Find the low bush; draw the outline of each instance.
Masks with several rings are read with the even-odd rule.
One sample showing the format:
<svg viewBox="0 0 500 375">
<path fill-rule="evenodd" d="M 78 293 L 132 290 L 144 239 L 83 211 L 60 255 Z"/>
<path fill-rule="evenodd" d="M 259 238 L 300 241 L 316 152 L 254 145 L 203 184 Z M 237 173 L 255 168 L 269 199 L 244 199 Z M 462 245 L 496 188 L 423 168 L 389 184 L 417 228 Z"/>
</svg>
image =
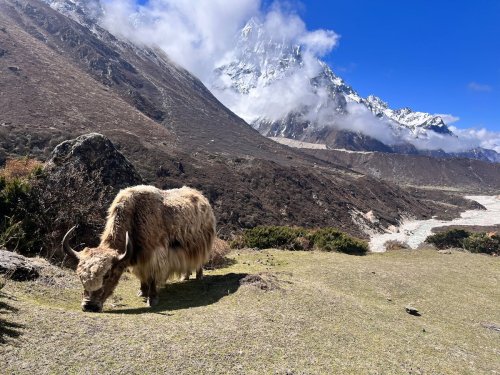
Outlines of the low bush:
<svg viewBox="0 0 500 375">
<path fill-rule="evenodd" d="M 471 233 L 468 237 L 463 240 L 463 247 L 467 250 L 473 253 L 483 253 L 493 255 L 500 255 L 500 236 L 497 234 L 490 236 L 485 233 Z"/>
<path fill-rule="evenodd" d="M 7 160 L 5 165 L 0 171 L 0 245 L 11 250 L 22 249 L 20 250 L 32 249 L 38 240 L 37 237 L 37 229 L 33 219 L 33 213 L 37 204 L 37 200 L 32 196 L 32 189 L 34 181 L 42 175 L 42 164 L 34 159 L 24 158 Z"/>
<path fill-rule="evenodd" d="M 463 240 L 468 237 L 469 237 L 470 233 L 464 230 L 460 229 L 454 229 L 444 232 L 435 234 L 427 237 L 425 241 L 433 245 L 439 249 L 453 248 L 454 247 L 459 248 L 463 248 Z"/>
<path fill-rule="evenodd" d="M 352 237 L 334 228 L 308 229 L 298 227 L 276 226 L 258 226 L 258 227 L 247 229 L 239 236 L 230 243 L 231 247 L 240 248 L 246 247 L 263 249 L 272 248 L 291 250 L 308 250 L 315 249 L 323 251 L 333 251 L 357 255 L 362 255 L 368 253 L 368 244 L 364 241 Z"/>
<path fill-rule="evenodd" d="M 263 249 L 270 248 L 276 248 L 290 250 L 304 250 L 301 243 L 298 239 L 305 236 L 306 232 L 303 228 L 280 226 L 258 226 L 254 228 L 247 229 L 243 232 L 242 236 L 231 243 L 231 246 L 237 248 L 246 247 Z"/>
<path fill-rule="evenodd" d="M 337 230 L 333 228 L 321 228 L 309 234 L 308 237 L 313 244 L 314 248 L 324 251 L 333 251 L 355 255 L 365 255 L 368 251 L 368 244 L 364 241 L 357 239 Z"/>
<path fill-rule="evenodd" d="M 462 248 L 473 253 L 483 253 L 493 255 L 500 255 L 500 236 L 496 233 L 487 234 L 483 232 L 473 233 L 460 229 L 454 229 L 444 232 L 435 234 L 427 237 L 426 242 L 434 245 L 439 249 L 443 249 L 455 247 L 458 248 Z"/>
</svg>

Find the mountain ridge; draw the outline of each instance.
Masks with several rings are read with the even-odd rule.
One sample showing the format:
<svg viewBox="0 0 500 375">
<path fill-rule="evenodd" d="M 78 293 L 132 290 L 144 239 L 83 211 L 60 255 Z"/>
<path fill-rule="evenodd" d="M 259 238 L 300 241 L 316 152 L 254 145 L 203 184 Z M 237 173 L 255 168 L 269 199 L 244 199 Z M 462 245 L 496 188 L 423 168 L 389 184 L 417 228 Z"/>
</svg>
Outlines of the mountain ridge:
<svg viewBox="0 0 500 375">
<path fill-rule="evenodd" d="M 500 163 L 500 155 L 493 150 L 474 147 L 467 149 L 444 152 L 441 148 L 459 140 L 440 116 L 411 110 L 410 108 L 392 109 L 381 99 L 373 95 L 364 98 L 337 76 L 327 64 L 314 56 L 308 55 L 303 46 L 292 41 L 276 38 L 267 31 L 264 24 L 253 17 L 241 30 L 236 39 L 233 59 L 215 69 L 210 87 L 220 99 L 265 136 L 276 137 L 281 136 L 306 141 L 325 143 L 332 148 L 349 147 L 342 139 L 351 138 L 353 149 L 363 148 L 368 151 L 376 151 L 419 154 L 441 157 L 468 157 Z M 274 88 L 278 93 L 286 80 L 291 82 L 288 87 L 289 91 L 298 90 L 294 84 L 302 85 L 296 100 L 279 113 L 264 106 L 256 109 L 253 113 L 245 112 L 246 96 L 252 101 L 266 94 L 271 95 Z M 238 99 L 243 103 L 240 110 Z"/>
</svg>

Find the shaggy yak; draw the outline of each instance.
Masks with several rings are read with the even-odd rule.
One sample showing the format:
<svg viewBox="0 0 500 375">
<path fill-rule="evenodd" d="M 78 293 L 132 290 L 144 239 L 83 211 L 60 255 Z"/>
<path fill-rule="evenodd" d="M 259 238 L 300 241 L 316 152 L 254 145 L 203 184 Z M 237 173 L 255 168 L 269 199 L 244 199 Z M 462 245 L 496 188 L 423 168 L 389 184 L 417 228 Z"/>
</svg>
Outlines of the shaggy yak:
<svg viewBox="0 0 500 375">
<path fill-rule="evenodd" d="M 76 271 L 84 287 L 82 305 L 83 311 L 101 312 L 104 302 L 114 291 L 122 274 L 127 267 L 137 276 L 141 283 L 139 295 L 145 298 L 150 307 L 156 305 L 159 301 L 156 286 L 165 282 L 172 276 L 189 276 L 195 269 L 197 279 L 202 278 L 202 267 L 208 261 L 215 234 L 215 218 L 208 200 L 198 191 L 188 187 L 168 190 L 161 190 L 154 187 L 141 185 L 124 189 L 120 191 L 109 208 L 105 229 L 101 236 L 100 246 L 93 248 L 86 248 L 80 252 L 73 250 L 67 242 L 75 227 L 71 228 L 64 237 L 62 245 L 65 252 L 79 261 Z"/>
</svg>

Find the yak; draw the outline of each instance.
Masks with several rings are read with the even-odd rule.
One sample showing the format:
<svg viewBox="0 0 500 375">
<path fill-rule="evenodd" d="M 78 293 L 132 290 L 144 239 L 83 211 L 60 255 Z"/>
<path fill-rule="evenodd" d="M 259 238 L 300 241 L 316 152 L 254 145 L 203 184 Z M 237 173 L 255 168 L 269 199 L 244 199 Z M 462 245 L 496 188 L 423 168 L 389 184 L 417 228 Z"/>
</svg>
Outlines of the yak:
<svg viewBox="0 0 500 375">
<path fill-rule="evenodd" d="M 62 247 L 66 253 L 78 261 L 76 272 L 83 285 L 82 310 L 92 312 L 101 312 L 105 301 L 114 291 L 123 272 L 128 268 L 140 281 L 139 296 L 143 297 L 149 306 L 155 306 L 159 301 L 157 286 L 176 276 L 190 275 L 194 270 L 198 279 L 202 277 L 202 267 L 208 261 L 215 236 L 215 218 L 209 202 L 199 191 L 185 186 L 177 189 L 161 190 L 152 186 L 139 185 L 121 190 L 117 195 L 109 208 L 105 228 L 101 236 L 99 246 L 92 248 L 88 247 L 79 252 L 72 249 L 68 242 L 75 228 L 71 228 L 63 238 Z"/>
</svg>

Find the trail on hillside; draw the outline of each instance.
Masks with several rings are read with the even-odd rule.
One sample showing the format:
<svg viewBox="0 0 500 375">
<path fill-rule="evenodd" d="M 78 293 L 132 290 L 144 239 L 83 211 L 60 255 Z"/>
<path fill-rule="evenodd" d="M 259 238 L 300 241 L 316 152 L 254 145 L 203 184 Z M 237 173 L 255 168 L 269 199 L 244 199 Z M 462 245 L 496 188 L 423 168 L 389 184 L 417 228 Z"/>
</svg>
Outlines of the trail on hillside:
<svg viewBox="0 0 500 375">
<path fill-rule="evenodd" d="M 487 210 L 469 210 L 462 213 L 460 218 L 448 221 L 434 219 L 426 220 L 409 220 L 405 221 L 397 228 L 397 232 L 372 235 L 369 244 L 371 252 L 381 252 L 385 251 L 385 243 L 390 240 L 400 241 L 406 243 L 413 249 L 417 248 L 432 233 L 432 229 L 438 227 L 454 225 L 481 226 L 488 226 L 500 224 L 500 196 L 466 196 L 466 198 L 476 201 L 484 206 Z"/>
</svg>

